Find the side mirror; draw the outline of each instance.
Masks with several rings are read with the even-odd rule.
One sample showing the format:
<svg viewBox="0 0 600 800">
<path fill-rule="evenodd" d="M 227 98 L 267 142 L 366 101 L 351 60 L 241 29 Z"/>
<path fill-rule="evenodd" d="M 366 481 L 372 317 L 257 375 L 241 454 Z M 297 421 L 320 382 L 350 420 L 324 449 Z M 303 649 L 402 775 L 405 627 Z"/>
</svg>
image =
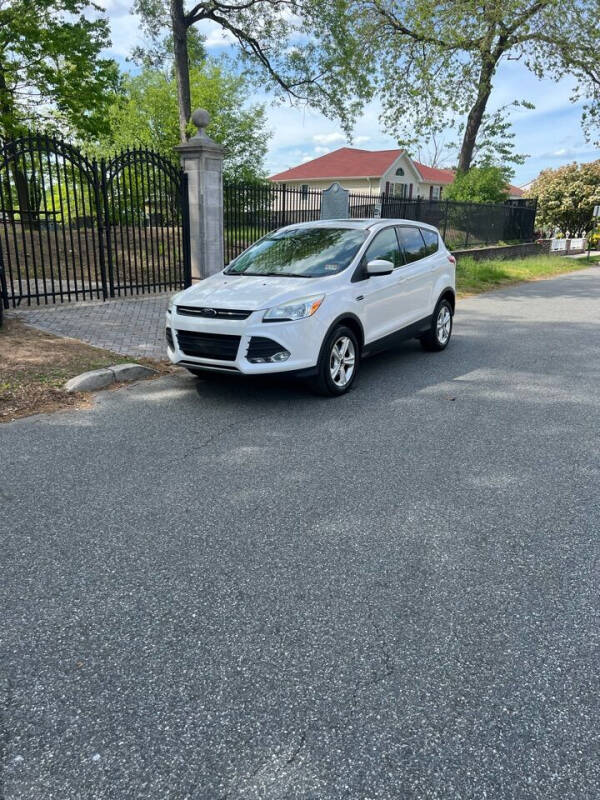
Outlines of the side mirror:
<svg viewBox="0 0 600 800">
<path fill-rule="evenodd" d="M 394 266 L 391 261 L 382 259 L 376 259 L 368 262 L 366 266 L 366 273 L 370 276 L 390 274 L 394 270 Z"/>
</svg>

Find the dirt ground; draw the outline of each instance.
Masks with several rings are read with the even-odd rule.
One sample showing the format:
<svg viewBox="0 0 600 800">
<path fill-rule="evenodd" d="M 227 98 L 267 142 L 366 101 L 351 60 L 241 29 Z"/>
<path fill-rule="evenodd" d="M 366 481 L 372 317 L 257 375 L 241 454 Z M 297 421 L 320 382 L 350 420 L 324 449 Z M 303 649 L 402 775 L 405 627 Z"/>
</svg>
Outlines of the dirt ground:
<svg viewBox="0 0 600 800">
<path fill-rule="evenodd" d="M 81 408 L 90 404 L 90 395 L 86 393 L 67 394 L 62 387 L 68 379 L 83 372 L 133 360 L 108 351 L 91 346 L 74 339 L 63 338 L 24 325 L 20 320 L 8 318 L 0 329 L 0 423 L 37 413 L 54 411 L 63 408 L 72 407 Z M 167 364 L 146 359 L 137 362 L 144 363 L 162 374 L 170 369 Z"/>
</svg>

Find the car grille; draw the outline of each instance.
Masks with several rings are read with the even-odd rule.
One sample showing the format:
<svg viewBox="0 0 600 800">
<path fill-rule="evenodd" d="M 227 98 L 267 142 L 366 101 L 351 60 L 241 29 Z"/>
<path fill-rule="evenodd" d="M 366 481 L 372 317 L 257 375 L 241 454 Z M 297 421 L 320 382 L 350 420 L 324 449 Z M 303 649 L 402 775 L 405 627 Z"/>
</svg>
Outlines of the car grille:
<svg viewBox="0 0 600 800">
<path fill-rule="evenodd" d="M 178 330 L 177 335 L 178 344 L 181 351 L 187 355 L 199 358 L 217 359 L 228 361 L 235 361 L 240 341 L 240 336 Z"/>
<path fill-rule="evenodd" d="M 248 310 L 222 309 L 200 307 L 178 306 L 176 308 L 178 314 L 186 316 L 211 318 L 216 319 L 221 319 L 240 320 L 247 319 L 253 311 Z"/>
<path fill-rule="evenodd" d="M 174 350 L 174 343 L 173 338 L 172 331 L 170 327 L 166 327 L 166 332 L 165 330 L 167 344 L 171 350 Z"/>
<path fill-rule="evenodd" d="M 268 358 L 285 349 L 282 345 L 269 338 L 263 337 L 251 337 L 248 348 L 246 358 Z"/>
</svg>

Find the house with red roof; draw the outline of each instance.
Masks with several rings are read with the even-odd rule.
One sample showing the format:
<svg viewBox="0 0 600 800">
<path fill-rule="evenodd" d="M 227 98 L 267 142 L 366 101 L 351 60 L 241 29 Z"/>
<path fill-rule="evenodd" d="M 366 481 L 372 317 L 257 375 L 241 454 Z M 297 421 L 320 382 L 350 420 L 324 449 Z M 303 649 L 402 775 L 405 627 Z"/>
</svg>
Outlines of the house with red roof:
<svg viewBox="0 0 600 800">
<path fill-rule="evenodd" d="M 415 198 L 442 199 L 444 187 L 453 182 L 455 175 L 452 170 L 430 167 L 413 160 L 404 149 L 373 151 L 347 147 L 343 147 L 331 152 L 271 176 L 269 181 L 298 188 L 321 191 L 328 188 L 332 182 L 337 182 L 343 187 L 356 194 L 383 194 L 410 199 Z M 519 198 L 524 194 L 518 187 L 510 186 L 510 200 Z"/>
</svg>

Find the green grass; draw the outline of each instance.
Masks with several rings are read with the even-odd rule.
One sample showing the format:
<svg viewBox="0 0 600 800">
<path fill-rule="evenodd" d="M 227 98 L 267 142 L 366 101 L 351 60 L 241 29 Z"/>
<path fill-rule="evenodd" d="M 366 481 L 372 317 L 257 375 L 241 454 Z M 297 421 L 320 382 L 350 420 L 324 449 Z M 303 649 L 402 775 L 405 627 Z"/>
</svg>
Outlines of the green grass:
<svg viewBox="0 0 600 800">
<path fill-rule="evenodd" d="M 548 256 L 542 255 L 510 260 L 502 260 L 498 259 L 477 261 L 468 257 L 463 257 L 458 260 L 456 272 L 457 288 L 458 293 L 463 295 L 478 293 L 526 281 L 530 281 L 562 274 L 582 269 L 587 266 L 587 261 L 567 258 L 558 256 Z"/>
</svg>

